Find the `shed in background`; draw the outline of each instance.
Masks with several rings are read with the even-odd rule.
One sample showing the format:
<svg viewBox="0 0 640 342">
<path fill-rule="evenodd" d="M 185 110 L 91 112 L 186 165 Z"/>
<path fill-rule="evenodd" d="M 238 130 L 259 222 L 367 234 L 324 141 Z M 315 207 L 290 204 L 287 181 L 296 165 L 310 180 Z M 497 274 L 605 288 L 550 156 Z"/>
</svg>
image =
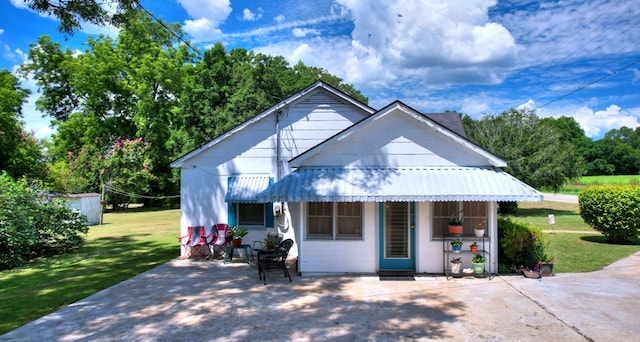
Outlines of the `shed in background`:
<svg viewBox="0 0 640 342">
<path fill-rule="evenodd" d="M 68 202 L 68 207 L 73 210 L 78 211 L 87 218 L 87 225 L 95 225 L 100 224 L 101 212 L 100 197 L 100 193 L 85 193 L 81 194 L 74 194 L 63 196 Z"/>
</svg>

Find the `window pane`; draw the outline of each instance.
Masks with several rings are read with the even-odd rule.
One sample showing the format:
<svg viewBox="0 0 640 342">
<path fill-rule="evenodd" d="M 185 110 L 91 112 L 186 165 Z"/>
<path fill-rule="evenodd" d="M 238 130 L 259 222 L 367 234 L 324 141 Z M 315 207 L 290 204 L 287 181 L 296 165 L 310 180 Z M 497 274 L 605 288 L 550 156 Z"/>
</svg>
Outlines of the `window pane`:
<svg viewBox="0 0 640 342">
<path fill-rule="evenodd" d="M 264 217 L 265 208 L 264 210 L 264 204 L 244 203 L 239 203 L 238 206 L 238 224 L 242 226 L 242 225 L 253 226 L 265 226 Z"/>
<path fill-rule="evenodd" d="M 433 202 L 433 237 L 441 237 L 448 232 L 448 224 L 452 214 L 459 211 L 458 206 L 458 202 Z"/>
<path fill-rule="evenodd" d="M 310 238 L 332 238 L 332 203 L 318 202 L 308 202 L 308 208 L 307 237 Z"/>
<path fill-rule="evenodd" d="M 336 233 L 337 238 L 362 238 L 362 203 L 358 202 L 351 203 L 341 202 L 337 204 L 337 212 L 338 210 Z"/>
<path fill-rule="evenodd" d="M 463 234 L 474 234 L 474 228 L 480 225 L 486 226 L 487 206 L 487 202 L 463 202 L 464 223 Z"/>
</svg>

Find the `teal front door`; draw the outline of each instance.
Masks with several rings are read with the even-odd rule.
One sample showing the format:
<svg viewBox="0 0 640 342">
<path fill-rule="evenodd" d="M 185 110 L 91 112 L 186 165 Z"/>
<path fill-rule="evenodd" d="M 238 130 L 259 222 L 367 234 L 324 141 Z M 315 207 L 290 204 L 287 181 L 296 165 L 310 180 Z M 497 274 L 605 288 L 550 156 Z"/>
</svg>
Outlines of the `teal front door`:
<svg viewBox="0 0 640 342">
<path fill-rule="evenodd" d="M 379 204 L 380 245 L 379 270 L 415 270 L 415 244 L 414 219 L 415 203 L 403 202 L 385 202 Z"/>
</svg>

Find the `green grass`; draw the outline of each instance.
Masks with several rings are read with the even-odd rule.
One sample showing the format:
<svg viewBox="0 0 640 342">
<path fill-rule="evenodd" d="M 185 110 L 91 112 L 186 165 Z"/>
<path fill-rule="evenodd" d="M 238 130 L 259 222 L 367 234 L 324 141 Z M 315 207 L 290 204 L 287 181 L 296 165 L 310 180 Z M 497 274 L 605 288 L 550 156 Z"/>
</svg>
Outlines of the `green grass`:
<svg viewBox="0 0 640 342">
<path fill-rule="evenodd" d="M 629 184 L 636 185 L 640 184 L 640 175 L 617 175 L 613 176 L 609 175 L 603 176 L 587 176 L 581 177 L 576 181 L 561 187 L 558 193 L 568 194 L 572 194 L 577 195 L 581 190 L 590 185 L 617 184 L 622 184 L 624 185 Z M 547 192 L 554 192 L 543 188 L 542 191 Z"/>
<path fill-rule="evenodd" d="M 85 244 L 77 252 L 70 254 L 38 259 L 19 269 L 0 272 L 0 335 L 72 303 L 177 257 L 180 253 L 177 245 L 179 230 L 179 210 L 146 211 L 136 210 L 128 210 L 120 212 L 105 214 L 103 226 L 91 226 Z"/>
<path fill-rule="evenodd" d="M 580 216 L 577 204 L 545 201 L 538 203 L 519 203 L 518 215 L 514 215 L 518 220 L 522 220 L 542 229 L 546 240 L 549 242 L 548 249 L 549 254 L 555 256 L 554 272 L 585 272 L 599 270 L 615 261 L 628 256 L 640 250 L 640 245 L 617 245 L 606 243 L 604 236 L 587 225 Z M 556 223 L 552 226 L 548 224 L 548 214 L 553 214 Z"/>
</svg>

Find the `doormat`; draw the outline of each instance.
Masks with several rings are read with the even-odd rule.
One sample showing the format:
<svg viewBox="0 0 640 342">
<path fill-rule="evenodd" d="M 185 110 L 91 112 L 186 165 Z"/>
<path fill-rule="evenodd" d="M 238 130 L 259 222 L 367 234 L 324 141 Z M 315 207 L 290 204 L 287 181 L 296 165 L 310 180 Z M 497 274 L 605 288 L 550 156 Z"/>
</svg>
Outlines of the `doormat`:
<svg viewBox="0 0 640 342">
<path fill-rule="evenodd" d="M 412 275 L 379 275 L 379 280 L 382 281 L 415 281 L 415 277 Z"/>
</svg>

